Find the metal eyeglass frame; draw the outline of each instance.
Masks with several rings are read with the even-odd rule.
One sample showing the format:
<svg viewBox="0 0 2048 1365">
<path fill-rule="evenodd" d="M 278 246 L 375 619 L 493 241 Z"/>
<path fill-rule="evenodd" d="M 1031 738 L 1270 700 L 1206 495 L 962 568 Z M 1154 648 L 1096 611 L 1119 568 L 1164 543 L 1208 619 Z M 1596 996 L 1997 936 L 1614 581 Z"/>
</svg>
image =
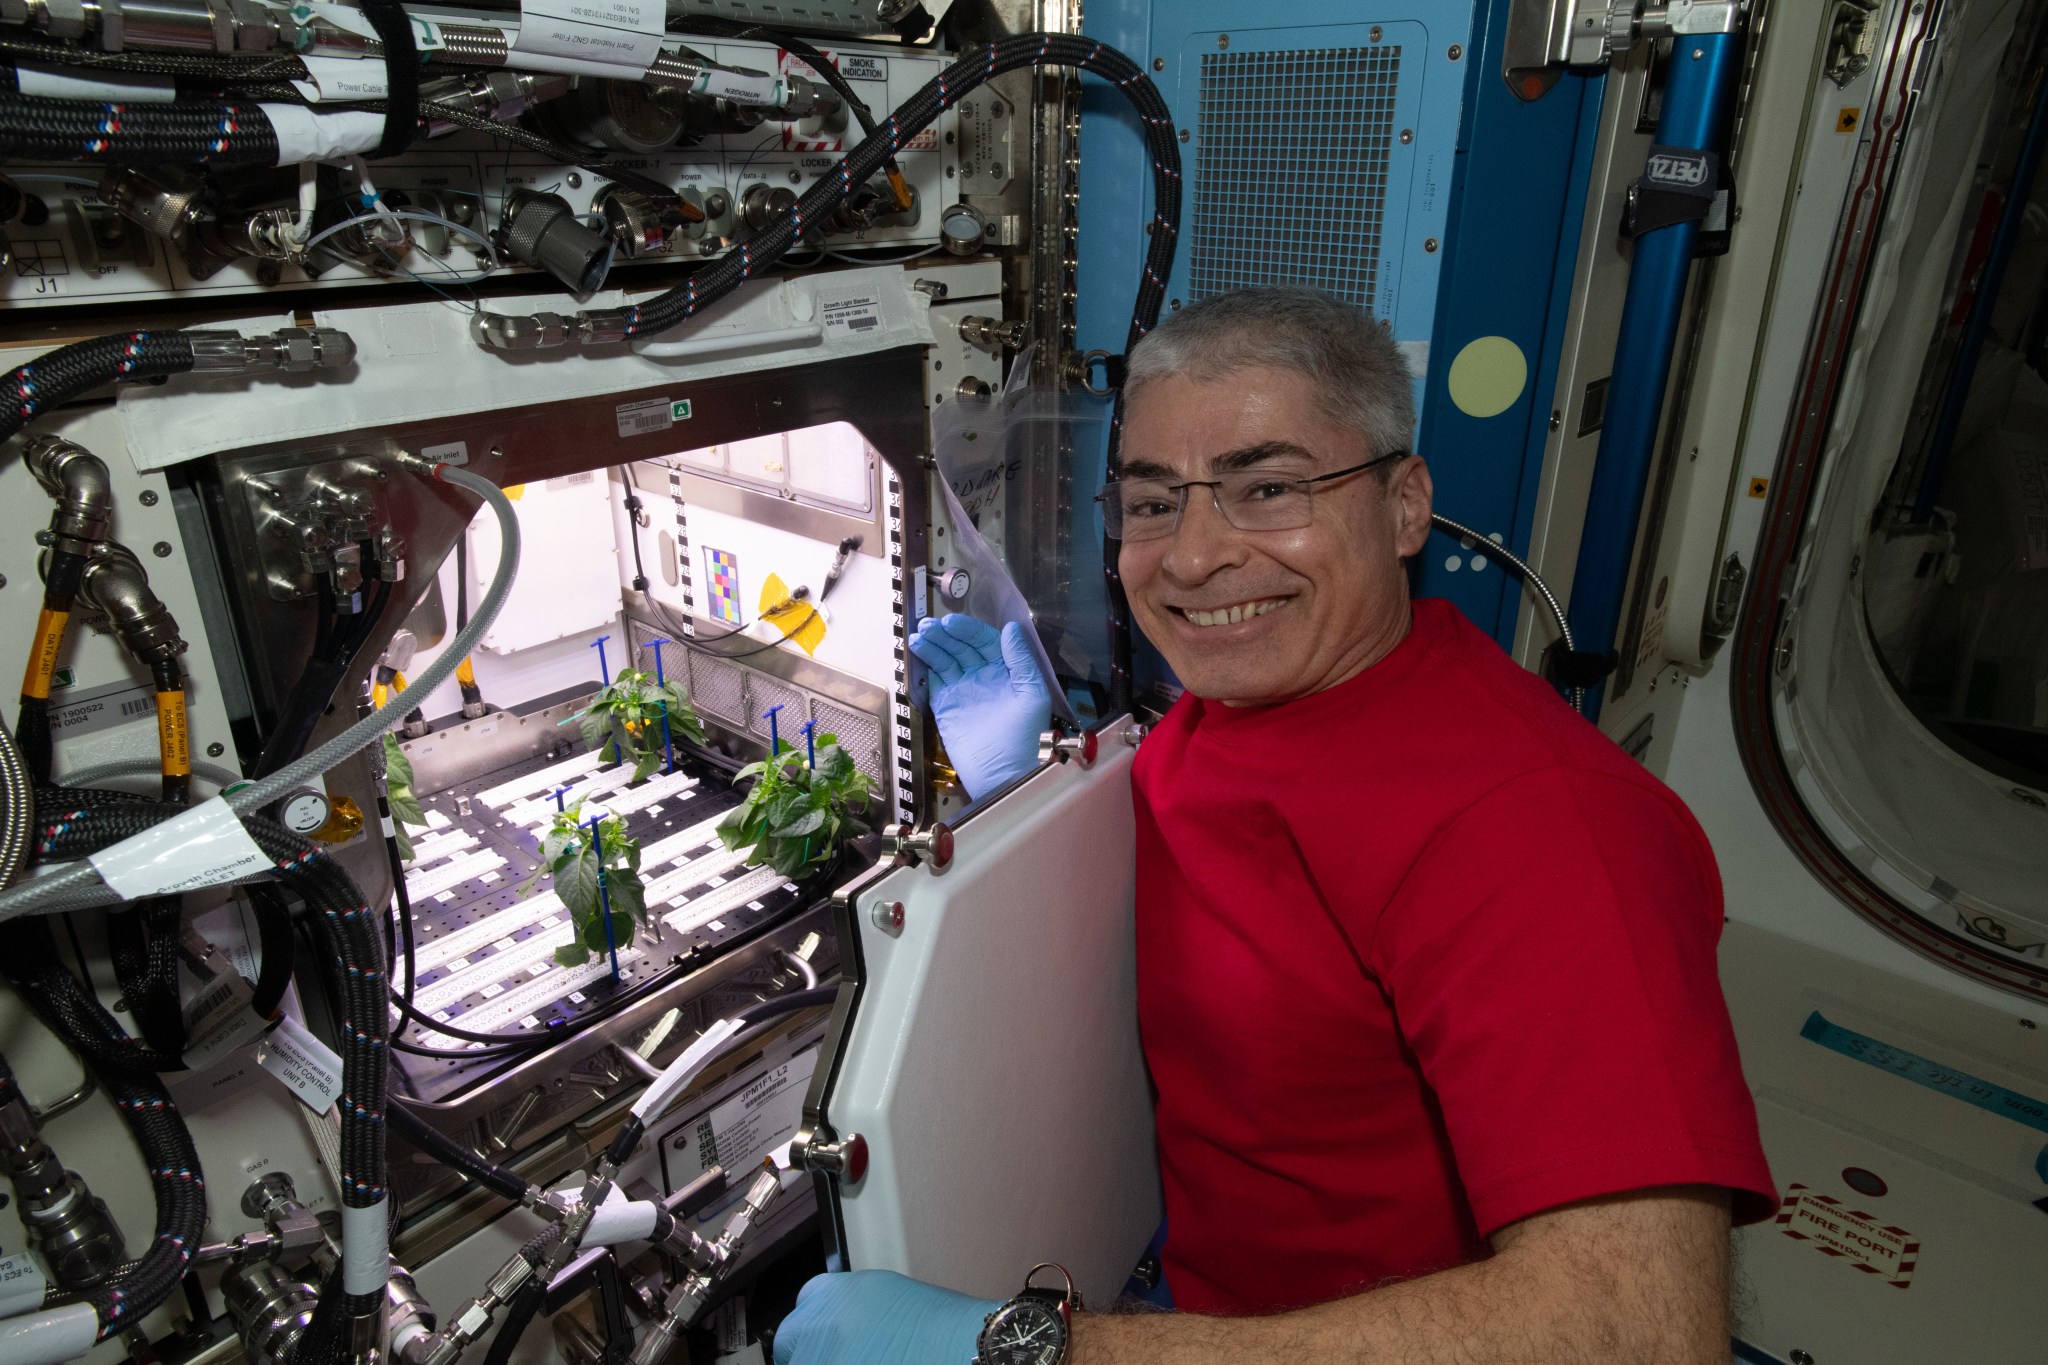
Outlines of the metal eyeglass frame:
<svg viewBox="0 0 2048 1365">
<path fill-rule="evenodd" d="M 1371 469 L 1382 464 L 1408 457 L 1412 452 L 1404 448 L 1393 451 L 1359 464 L 1321 475 L 1274 480 L 1302 487 L 1329 482 Z M 1165 486 L 1163 491 L 1178 495 L 1171 527 L 1158 535 L 1139 537 L 1139 541 L 1170 538 L 1177 532 L 1185 513 L 1189 489 L 1196 487 L 1221 488 L 1223 480 L 1192 480 Z M 1121 541 L 1126 537 L 1107 531 L 1109 497 L 1116 487 L 1125 480 L 1109 480 L 1093 500 L 1103 507 L 1105 533 L 1109 538 Z M 1218 496 L 1212 491 L 1220 515 L 1235 530 L 1271 530 L 1300 528 L 1244 528 L 1233 522 Z"/>
</svg>

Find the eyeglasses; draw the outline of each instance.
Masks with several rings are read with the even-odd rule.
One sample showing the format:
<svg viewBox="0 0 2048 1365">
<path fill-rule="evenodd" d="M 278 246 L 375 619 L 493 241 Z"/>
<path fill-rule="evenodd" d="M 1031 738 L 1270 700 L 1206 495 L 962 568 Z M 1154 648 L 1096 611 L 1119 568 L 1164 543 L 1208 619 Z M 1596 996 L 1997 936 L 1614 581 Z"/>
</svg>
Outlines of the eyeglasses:
<svg viewBox="0 0 2048 1365">
<path fill-rule="evenodd" d="M 1313 486 L 1347 477 L 1408 456 L 1408 450 L 1398 450 L 1357 465 L 1312 477 L 1294 477 L 1256 468 L 1229 472 L 1215 479 L 1175 483 L 1153 478 L 1109 480 L 1096 499 L 1102 509 L 1108 537 L 1126 542 L 1166 538 L 1177 532 L 1191 488 L 1208 487 L 1225 522 L 1240 531 L 1274 531 L 1304 528 L 1311 523 Z"/>
</svg>

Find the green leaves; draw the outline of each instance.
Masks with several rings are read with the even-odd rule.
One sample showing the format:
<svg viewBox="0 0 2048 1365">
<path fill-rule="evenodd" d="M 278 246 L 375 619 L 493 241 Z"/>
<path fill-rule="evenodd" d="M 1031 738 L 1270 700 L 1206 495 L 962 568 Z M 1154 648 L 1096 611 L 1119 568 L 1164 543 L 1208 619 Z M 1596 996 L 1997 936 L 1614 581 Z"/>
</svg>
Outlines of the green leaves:
<svg viewBox="0 0 2048 1365">
<path fill-rule="evenodd" d="M 636 929 L 650 922 L 640 875 L 641 851 L 638 841 L 629 836 L 620 820 L 607 816 L 598 823 L 598 838 L 594 841 L 588 826 L 580 822 L 581 802 L 556 816 L 541 841 L 542 867 L 520 887 L 521 898 L 527 897 L 543 875 L 552 875 L 554 890 L 571 915 L 574 932 L 572 941 L 555 949 L 555 961 L 569 968 L 585 964 L 591 955 L 630 945 Z M 606 928 L 605 907 L 609 902 L 611 926 Z"/>
<path fill-rule="evenodd" d="M 407 825 L 424 828 L 428 825 L 424 810 L 412 788 L 414 773 L 409 761 L 394 735 L 387 732 L 383 737 L 387 794 L 387 803 L 393 820 L 393 838 L 402 861 L 411 862 L 415 851 L 406 829 Z"/>
<path fill-rule="evenodd" d="M 575 716 L 586 744 L 610 749 L 617 761 L 633 764 L 635 782 L 645 780 L 662 763 L 664 755 L 662 724 L 666 716 L 671 738 L 703 744 L 703 728 L 680 682 L 657 683 L 642 670 L 623 669 L 611 683 L 597 692 L 589 705 Z"/>
<path fill-rule="evenodd" d="M 869 830 L 863 817 L 871 798 L 871 783 L 831 734 L 816 736 L 816 767 L 809 765 L 803 752 L 788 748 L 771 760 L 748 765 L 735 777 L 735 782 L 755 780 L 744 801 L 721 821 L 716 832 L 728 849 L 751 848 L 748 861 L 794 879 L 831 860 L 846 841 Z"/>
</svg>

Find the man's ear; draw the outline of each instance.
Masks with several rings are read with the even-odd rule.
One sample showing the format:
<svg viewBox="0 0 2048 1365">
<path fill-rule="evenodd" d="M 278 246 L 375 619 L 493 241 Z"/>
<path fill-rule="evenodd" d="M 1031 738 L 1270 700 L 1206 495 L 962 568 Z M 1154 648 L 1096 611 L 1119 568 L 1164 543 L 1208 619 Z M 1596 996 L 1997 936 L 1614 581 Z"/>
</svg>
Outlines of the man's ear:
<svg viewBox="0 0 2048 1365">
<path fill-rule="evenodd" d="M 1433 507 L 1433 483 L 1425 461 L 1421 456 L 1411 456 L 1396 466 L 1388 481 L 1387 496 L 1395 517 L 1395 536 L 1397 553 L 1404 558 L 1420 553 L 1429 537 Z"/>
</svg>

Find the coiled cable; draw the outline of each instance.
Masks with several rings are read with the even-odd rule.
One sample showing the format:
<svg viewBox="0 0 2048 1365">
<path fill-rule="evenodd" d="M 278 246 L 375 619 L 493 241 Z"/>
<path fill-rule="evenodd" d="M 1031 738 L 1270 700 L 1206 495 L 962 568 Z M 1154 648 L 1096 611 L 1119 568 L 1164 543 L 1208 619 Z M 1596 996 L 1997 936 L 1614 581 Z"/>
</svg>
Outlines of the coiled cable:
<svg viewBox="0 0 2048 1365">
<path fill-rule="evenodd" d="M 491 626 L 508 595 L 519 564 L 521 540 L 519 522 L 512 504 L 495 484 L 465 470 L 407 459 L 402 464 L 476 494 L 491 508 L 500 526 L 501 550 L 497 572 L 468 624 L 414 681 L 413 688 L 425 696 L 449 677 Z M 220 799 L 245 818 L 380 739 L 412 703 L 401 693 L 336 737 L 281 769 Z M 83 863 L 0 892 L 0 919 L 31 912 L 50 913 L 108 903 L 119 899 L 89 864 Z"/>
</svg>

